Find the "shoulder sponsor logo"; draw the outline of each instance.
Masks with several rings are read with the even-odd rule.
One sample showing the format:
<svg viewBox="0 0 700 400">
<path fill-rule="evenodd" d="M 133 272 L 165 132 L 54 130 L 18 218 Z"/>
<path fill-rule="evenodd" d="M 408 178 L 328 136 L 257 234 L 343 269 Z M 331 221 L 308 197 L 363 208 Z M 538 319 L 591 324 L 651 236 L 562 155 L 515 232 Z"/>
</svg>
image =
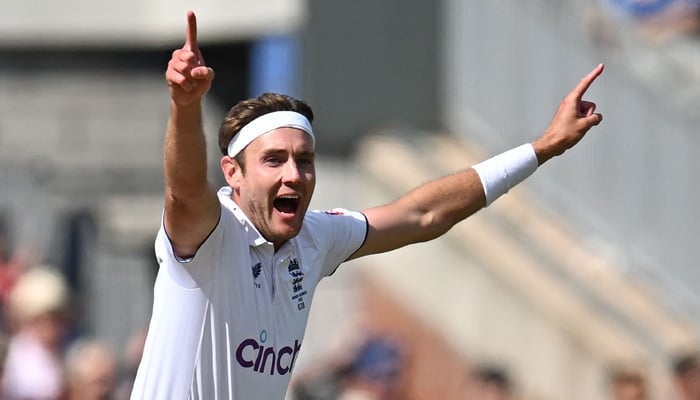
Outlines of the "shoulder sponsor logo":
<svg viewBox="0 0 700 400">
<path fill-rule="evenodd" d="M 323 211 L 325 214 L 333 216 L 341 215 L 345 215 L 345 213 L 339 210 L 335 209 L 331 210 L 327 210 Z"/>
</svg>

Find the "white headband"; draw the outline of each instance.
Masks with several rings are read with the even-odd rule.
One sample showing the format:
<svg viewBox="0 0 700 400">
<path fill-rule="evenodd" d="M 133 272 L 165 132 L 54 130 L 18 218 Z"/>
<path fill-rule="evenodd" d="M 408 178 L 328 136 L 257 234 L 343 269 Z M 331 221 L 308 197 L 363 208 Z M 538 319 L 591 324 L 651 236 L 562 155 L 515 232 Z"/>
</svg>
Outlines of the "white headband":
<svg viewBox="0 0 700 400">
<path fill-rule="evenodd" d="M 279 128 L 288 127 L 299 129 L 310 135 L 315 145 L 315 140 L 310 121 L 303 115 L 293 111 L 277 111 L 265 114 L 255 119 L 243 127 L 232 139 L 228 147 L 228 156 L 234 157 L 255 139 L 267 133 Z"/>
</svg>

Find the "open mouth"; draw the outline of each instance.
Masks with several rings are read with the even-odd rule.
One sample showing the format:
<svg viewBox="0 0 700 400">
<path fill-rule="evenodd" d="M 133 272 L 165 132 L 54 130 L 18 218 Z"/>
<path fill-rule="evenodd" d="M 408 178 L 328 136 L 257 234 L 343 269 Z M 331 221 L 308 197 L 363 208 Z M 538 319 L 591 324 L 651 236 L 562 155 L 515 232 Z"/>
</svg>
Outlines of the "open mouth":
<svg viewBox="0 0 700 400">
<path fill-rule="evenodd" d="M 299 196 L 291 195 L 287 195 L 285 196 L 281 196 L 277 198 L 273 201 L 273 207 L 279 212 L 283 214 L 291 214 L 296 213 L 299 206 L 300 202 Z"/>
</svg>

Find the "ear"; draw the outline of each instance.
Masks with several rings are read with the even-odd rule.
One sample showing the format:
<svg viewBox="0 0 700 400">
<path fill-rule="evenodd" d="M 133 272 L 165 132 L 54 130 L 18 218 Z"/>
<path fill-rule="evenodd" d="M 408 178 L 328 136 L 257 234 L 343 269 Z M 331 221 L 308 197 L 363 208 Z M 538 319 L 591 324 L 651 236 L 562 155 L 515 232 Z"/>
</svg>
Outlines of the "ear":
<svg viewBox="0 0 700 400">
<path fill-rule="evenodd" d="M 242 170 L 235 158 L 227 156 L 222 156 L 220 163 L 224 178 L 229 186 L 236 189 L 240 186 L 240 182 L 242 178 Z"/>
</svg>

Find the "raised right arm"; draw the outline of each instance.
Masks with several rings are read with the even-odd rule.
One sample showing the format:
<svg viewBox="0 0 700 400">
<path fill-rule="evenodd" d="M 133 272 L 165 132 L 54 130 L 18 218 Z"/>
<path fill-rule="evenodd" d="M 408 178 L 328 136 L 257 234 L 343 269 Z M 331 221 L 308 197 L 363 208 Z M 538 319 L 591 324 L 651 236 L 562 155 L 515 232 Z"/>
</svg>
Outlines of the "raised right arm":
<svg viewBox="0 0 700 400">
<path fill-rule="evenodd" d="M 185 44 L 182 48 L 174 51 L 165 75 L 171 97 L 169 118 L 164 147 L 165 204 L 164 226 L 177 256 L 185 258 L 193 256 L 198 248 L 217 224 L 220 213 L 220 206 L 215 189 L 207 179 L 207 161 L 206 146 L 202 123 L 202 98 L 210 88 L 215 72 L 205 64 L 197 44 L 196 16 L 190 11 L 188 15 L 188 21 Z"/>
</svg>

